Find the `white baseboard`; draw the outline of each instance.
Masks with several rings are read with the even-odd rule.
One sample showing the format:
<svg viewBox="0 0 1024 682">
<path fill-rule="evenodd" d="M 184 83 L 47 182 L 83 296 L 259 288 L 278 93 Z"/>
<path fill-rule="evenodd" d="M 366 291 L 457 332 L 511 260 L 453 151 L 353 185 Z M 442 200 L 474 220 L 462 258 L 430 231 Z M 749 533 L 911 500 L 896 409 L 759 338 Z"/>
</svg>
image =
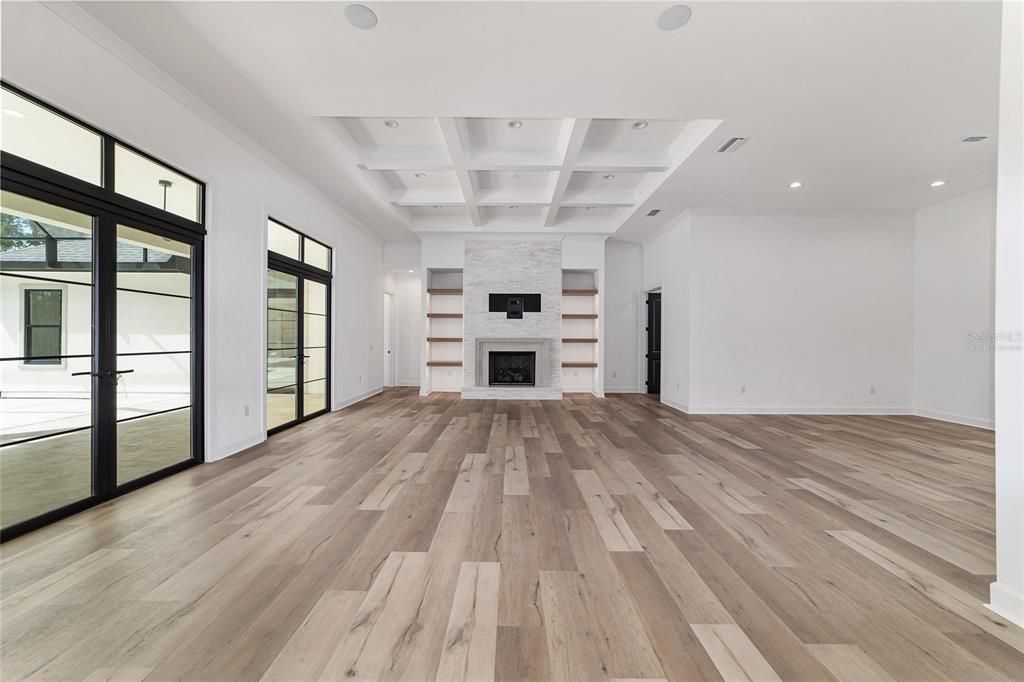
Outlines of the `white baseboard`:
<svg viewBox="0 0 1024 682">
<path fill-rule="evenodd" d="M 922 409 L 914 409 L 913 414 L 917 416 L 986 429 L 990 430 L 994 430 L 994 419 L 985 419 L 930 410 Z"/>
<path fill-rule="evenodd" d="M 419 387 L 421 383 L 417 380 L 413 381 L 401 381 L 394 384 L 388 387 Z"/>
<path fill-rule="evenodd" d="M 826 406 L 818 407 L 798 406 L 716 406 L 698 405 L 692 407 L 687 411 L 691 414 L 748 414 L 797 415 L 910 415 L 914 413 L 910 408 L 902 407 L 880 407 L 868 406 L 854 407 Z"/>
<path fill-rule="evenodd" d="M 264 433 L 237 441 L 218 449 L 222 452 L 215 454 L 211 454 L 208 447 L 205 453 L 204 462 L 208 463 L 217 461 L 244 451 L 265 441 L 267 437 L 265 431 Z"/>
<path fill-rule="evenodd" d="M 367 399 L 384 391 L 382 386 L 370 390 L 361 394 L 343 400 L 339 403 L 335 403 L 332 407 L 332 411 L 337 411 Z"/>
<path fill-rule="evenodd" d="M 989 609 L 1020 626 L 1024 627 L 1024 595 L 1013 591 L 998 581 L 990 584 L 990 603 L 986 605 Z"/>
<path fill-rule="evenodd" d="M 641 393 L 646 392 L 635 386 L 611 387 L 605 386 L 605 394 L 612 393 L 627 393 L 632 394 L 637 393 Z"/>
<path fill-rule="evenodd" d="M 663 404 L 671 408 L 689 415 L 690 411 L 689 406 L 681 403 L 677 403 L 673 401 L 666 399 L 662 397 L 660 401 Z"/>
</svg>

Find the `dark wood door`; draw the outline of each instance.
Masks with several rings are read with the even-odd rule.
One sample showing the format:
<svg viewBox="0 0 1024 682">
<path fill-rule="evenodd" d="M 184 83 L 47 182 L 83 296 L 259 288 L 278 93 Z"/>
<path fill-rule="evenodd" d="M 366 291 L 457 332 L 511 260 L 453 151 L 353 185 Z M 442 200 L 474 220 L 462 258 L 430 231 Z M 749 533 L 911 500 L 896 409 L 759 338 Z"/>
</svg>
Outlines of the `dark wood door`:
<svg viewBox="0 0 1024 682">
<path fill-rule="evenodd" d="M 660 359 L 661 346 L 661 292 L 653 292 L 648 294 L 647 302 L 647 349 L 646 353 L 647 365 L 647 393 L 660 394 L 661 357 Z"/>
</svg>

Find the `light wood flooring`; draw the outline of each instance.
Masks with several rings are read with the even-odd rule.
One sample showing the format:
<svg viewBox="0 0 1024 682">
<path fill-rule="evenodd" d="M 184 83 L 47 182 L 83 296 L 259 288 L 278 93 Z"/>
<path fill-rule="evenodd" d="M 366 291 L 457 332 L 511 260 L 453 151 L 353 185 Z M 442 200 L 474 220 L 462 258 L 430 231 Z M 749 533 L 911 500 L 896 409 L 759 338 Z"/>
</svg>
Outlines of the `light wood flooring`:
<svg viewBox="0 0 1024 682">
<path fill-rule="evenodd" d="M 463 401 L 444 393 L 420 399 L 412 389 L 395 390 L 275 436 L 247 453 L 189 471 L 2 546 L 2 679 L 417 680 L 505 679 L 842 680 L 998 680 L 1024 677 L 1024 632 L 983 607 L 994 569 L 992 435 L 986 431 L 910 417 L 684 416 L 643 396 L 571 397 L 559 402 Z"/>
</svg>

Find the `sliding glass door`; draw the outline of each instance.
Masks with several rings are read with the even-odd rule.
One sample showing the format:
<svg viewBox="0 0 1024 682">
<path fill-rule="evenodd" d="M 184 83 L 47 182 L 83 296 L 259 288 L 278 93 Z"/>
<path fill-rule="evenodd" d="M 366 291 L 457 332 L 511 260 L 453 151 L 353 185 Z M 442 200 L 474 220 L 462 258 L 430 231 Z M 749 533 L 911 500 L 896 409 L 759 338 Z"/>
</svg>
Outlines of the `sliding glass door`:
<svg viewBox="0 0 1024 682">
<path fill-rule="evenodd" d="M 330 249 L 302 234 L 272 220 L 268 222 L 266 414 L 268 431 L 273 432 L 326 412 L 329 406 L 330 386 Z"/>
</svg>

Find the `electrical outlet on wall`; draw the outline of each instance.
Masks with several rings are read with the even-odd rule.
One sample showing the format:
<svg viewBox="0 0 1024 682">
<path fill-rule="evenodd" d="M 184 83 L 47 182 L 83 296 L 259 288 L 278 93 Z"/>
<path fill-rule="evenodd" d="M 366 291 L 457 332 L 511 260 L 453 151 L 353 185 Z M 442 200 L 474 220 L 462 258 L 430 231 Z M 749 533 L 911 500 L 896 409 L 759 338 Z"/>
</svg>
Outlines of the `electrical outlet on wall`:
<svg viewBox="0 0 1024 682">
<path fill-rule="evenodd" d="M 617 372 L 612 372 L 612 378 L 617 378 Z"/>
<path fill-rule="evenodd" d="M 876 387 L 872 385 L 872 386 L 869 387 L 869 393 L 873 395 L 876 394 Z"/>
<path fill-rule="evenodd" d="M 740 392 L 741 394 L 745 394 L 747 389 L 746 386 L 747 385 L 741 385 L 740 388 Z"/>
<path fill-rule="evenodd" d="M 244 404 L 246 405 L 243 405 L 243 415 L 245 416 L 249 416 L 250 414 L 250 408 L 248 404 Z"/>
</svg>

